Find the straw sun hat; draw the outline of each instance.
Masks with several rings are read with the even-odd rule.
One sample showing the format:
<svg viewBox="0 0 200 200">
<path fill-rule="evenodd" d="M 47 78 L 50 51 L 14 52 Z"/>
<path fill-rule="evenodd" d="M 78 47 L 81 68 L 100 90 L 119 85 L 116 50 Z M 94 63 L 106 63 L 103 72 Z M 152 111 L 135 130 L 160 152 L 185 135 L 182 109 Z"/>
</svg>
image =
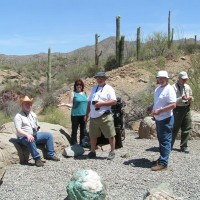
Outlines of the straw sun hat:
<svg viewBox="0 0 200 200">
<path fill-rule="evenodd" d="M 28 96 L 24 96 L 26 97 L 20 99 L 20 103 L 21 105 L 25 102 L 30 102 L 32 105 L 33 99 L 32 97 L 31 100 Z"/>
</svg>

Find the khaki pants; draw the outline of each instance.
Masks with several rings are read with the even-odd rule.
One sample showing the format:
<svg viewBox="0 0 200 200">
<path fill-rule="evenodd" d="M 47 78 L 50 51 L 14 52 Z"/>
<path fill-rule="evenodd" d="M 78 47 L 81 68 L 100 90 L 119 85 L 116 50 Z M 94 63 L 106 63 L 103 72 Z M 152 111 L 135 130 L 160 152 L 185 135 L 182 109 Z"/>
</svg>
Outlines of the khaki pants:
<svg viewBox="0 0 200 200">
<path fill-rule="evenodd" d="M 174 117 L 174 123 L 172 135 L 172 147 L 173 147 L 175 140 L 179 130 L 181 129 L 181 140 L 180 147 L 186 147 L 188 146 L 187 142 L 188 144 L 189 135 L 192 128 L 191 125 L 191 119 L 190 106 L 186 106 L 182 107 L 181 106 L 177 106 L 173 111 Z"/>
<path fill-rule="evenodd" d="M 101 136 L 101 132 L 103 134 L 105 138 L 107 138 L 114 137 L 116 134 L 114 125 L 114 121 L 112 115 L 110 114 L 103 114 L 103 115 L 97 118 L 90 118 L 89 133 L 90 137 L 95 139 Z"/>
</svg>

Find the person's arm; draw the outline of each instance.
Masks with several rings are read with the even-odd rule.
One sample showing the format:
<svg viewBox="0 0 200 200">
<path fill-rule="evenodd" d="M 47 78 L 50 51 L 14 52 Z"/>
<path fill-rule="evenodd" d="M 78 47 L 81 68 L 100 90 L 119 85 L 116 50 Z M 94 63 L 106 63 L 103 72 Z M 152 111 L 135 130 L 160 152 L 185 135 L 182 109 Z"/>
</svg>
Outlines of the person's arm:
<svg viewBox="0 0 200 200">
<path fill-rule="evenodd" d="M 88 101 L 87 107 L 86 114 L 84 118 L 85 121 L 87 122 L 88 119 L 90 114 L 90 107 L 91 101 Z"/>
<path fill-rule="evenodd" d="M 107 86 L 107 87 L 106 89 L 106 85 L 105 88 L 108 98 L 106 101 L 99 101 L 95 104 L 95 108 L 99 108 L 103 106 L 112 106 L 117 104 L 116 96 L 115 91 L 111 86 Z"/>
<path fill-rule="evenodd" d="M 66 106 L 70 108 L 74 107 L 73 106 L 73 103 L 74 93 L 72 92 L 69 97 L 69 103 L 59 103 L 61 104 L 57 105 L 58 107 L 62 106 Z"/>
<path fill-rule="evenodd" d="M 33 142 L 35 139 L 32 135 L 27 133 L 20 128 L 16 128 L 16 130 L 18 134 L 27 138 L 29 142 Z"/>
<path fill-rule="evenodd" d="M 33 142 L 35 140 L 33 136 L 30 134 L 25 132 L 22 128 L 22 120 L 19 114 L 17 114 L 14 119 L 14 123 L 16 130 L 19 135 L 27 138 L 29 142 Z"/>
<path fill-rule="evenodd" d="M 189 85 L 187 85 L 188 93 L 188 95 L 185 95 L 183 100 L 187 100 L 191 102 L 191 101 L 195 100 L 194 99 L 192 95 L 192 91 Z"/>
<path fill-rule="evenodd" d="M 152 114 L 155 115 L 160 115 L 162 113 L 172 110 L 176 107 L 176 103 L 172 103 L 162 108 L 154 110 Z"/>
</svg>

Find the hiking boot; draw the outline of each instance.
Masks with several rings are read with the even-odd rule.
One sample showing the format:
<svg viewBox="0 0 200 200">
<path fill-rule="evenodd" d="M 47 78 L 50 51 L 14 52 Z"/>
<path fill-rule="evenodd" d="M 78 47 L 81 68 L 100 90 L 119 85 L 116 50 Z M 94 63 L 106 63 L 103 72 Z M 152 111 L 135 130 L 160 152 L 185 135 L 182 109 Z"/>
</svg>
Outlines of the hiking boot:
<svg viewBox="0 0 200 200">
<path fill-rule="evenodd" d="M 188 153 L 189 153 L 189 148 L 187 147 L 181 147 L 181 152 Z"/>
<path fill-rule="evenodd" d="M 60 161 L 60 158 L 59 158 L 55 155 L 51 157 L 48 157 L 45 159 L 55 161 Z"/>
<path fill-rule="evenodd" d="M 88 156 L 91 160 L 91 158 L 96 158 L 96 152 L 90 151 L 88 155 Z"/>
<path fill-rule="evenodd" d="M 111 151 L 110 151 L 108 155 L 107 160 L 113 160 L 115 157 L 115 152 Z"/>
<path fill-rule="evenodd" d="M 158 160 L 152 161 L 152 165 L 154 166 L 159 164 L 160 160 L 161 159 L 156 159 Z"/>
<path fill-rule="evenodd" d="M 40 158 L 36 158 L 35 161 L 35 165 L 38 167 L 43 167 L 44 165 L 44 164 Z"/>
<path fill-rule="evenodd" d="M 154 171 L 158 171 L 167 170 L 167 166 L 164 166 L 159 164 L 150 168 L 152 169 L 150 170 Z"/>
</svg>

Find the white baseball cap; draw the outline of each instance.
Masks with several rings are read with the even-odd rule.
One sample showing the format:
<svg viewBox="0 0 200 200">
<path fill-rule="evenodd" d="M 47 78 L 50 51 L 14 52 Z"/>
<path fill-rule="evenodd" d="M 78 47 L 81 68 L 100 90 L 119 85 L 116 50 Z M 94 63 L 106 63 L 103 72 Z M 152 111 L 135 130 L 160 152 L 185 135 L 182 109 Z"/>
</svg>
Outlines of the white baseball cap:
<svg viewBox="0 0 200 200">
<path fill-rule="evenodd" d="M 162 70 L 158 72 L 156 78 L 162 77 L 169 78 L 168 73 L 167 71 Z"/>
<path fill-rule="evenodd" d="M 183 71 L 182 70 L 179 74 L 179 78 L 184 79 L 188 79 L 188 75 L 187 72 Z"/>
</svg>

